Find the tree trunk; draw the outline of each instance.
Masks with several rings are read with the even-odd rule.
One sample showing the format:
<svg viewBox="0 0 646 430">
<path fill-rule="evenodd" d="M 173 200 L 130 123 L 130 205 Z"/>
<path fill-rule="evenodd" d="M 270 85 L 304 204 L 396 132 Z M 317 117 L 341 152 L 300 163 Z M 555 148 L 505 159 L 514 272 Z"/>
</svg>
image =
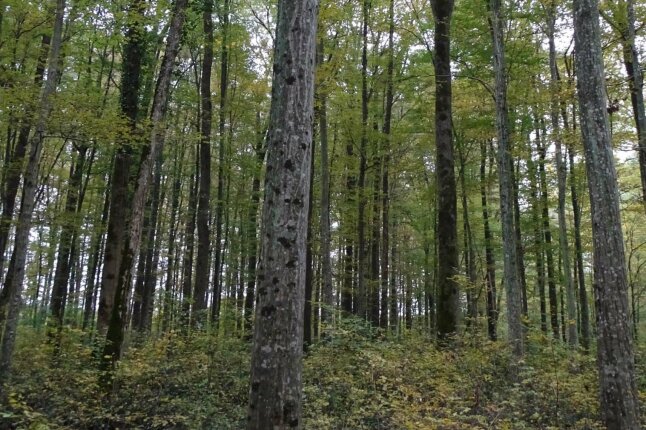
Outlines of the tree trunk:
<svg viewBox="0 0 646 430">
<path fill-rule="evenodd" d="M 481 152 L 480 173 L 480 188 L 485 241 L 486 285 L 486 300 L 488 336 L 491 341 L 497 341 L 497 318 L 496 283 L 495 279 L 496 269 L 494 251 L 493 252 L 492 234 L 489 222 L 488 194 L 489 182 L 486 173 L 487 147 L 487 142 L 483 140 L 480 145 Z"/>
<path fill-rule="evenodd" d="M 30 151 L 24 177 L 24 182 L 21 203 L 15 235 L 14 250 L 5 280 L 4 286 L 8 299 L 8 308 L 5 319 L 0 321 L 0 331 L 2 335 L 2 341 L 0 347 L 0 388 L 7 382 L 11 370 L 13 351 L 21 303 L 22 287 L 25 274 L 27 253 L 33 212 L 38 188 L 39 168 L 45 136 L 48 119 L 52 109 L 52 97 L 55 93 L 60 71 L 60 53 L 62 42 L 63 19 L 65 8 L 65 0 L 55 0 L 55 17 L 49 56 L 49 64 L 45 84 L 41 95 L 40 108 L 34 134 L 30 140 Z"/>
<path fill-rule="evenodd" d="M 552 238 L 550 225 L 548 201 L 548 191 L 545 166 L 546 151 L 544 139 L 545 133 L 544 126 L 542 131 L 538 126 L 536 130 L 537 136 L 537 147 L 539 154 L 539 168 L 541 199 L 541 215 L 543 228 L 544 244 L 544 251 L 546 256 L 547 266 L 547 276 L 550 318 L 552 332 L 554 339 L 559 339 L 558 300 L 556 286 L 556 279 L 552 246 Z"/>
<path fill-rule="evenodd" d="M 2 202 L 2 213 L 0 216 L 0 283 L 4 273 L 5 252 L 7 247 L 10 230 L 15 208 L 15 202 L 19 187 L 24 165 L 24 159 L 29 141 L 32 125 L 29 120 L 25 120 L 25 122 L 20 128 L 16 145 L 12 151 L 8 151 L 9 156 L 4 160 L 3 175 L 3 182 L 0 189 Z M 51 40 L 51 35 L 46 34 L 42 36 L 41 45 L 34 78 L 34 84 L 39 87 L 41 86 L 44 76 L 46 64 L 49 52 Z M 3 290 L 0 296 L 0 314 L 7 303 L 8 299 L 8 294 Z"/>
<path fill-rule="evenodd" d="M 323 83 L 319 89 L 320 105 L 317 111 L 318 116 L 320 143 L 321 194 L 320 215 L 320 236 L 322 275 L 322 306 L 321 319 L 323 324 L 331 325 L 334 321 L 334 297 L 332 273 L 331 252 L 330 215 L 330 165 L 328 151 L 328 131 L 327 108 L 327 89 Z M 324 52 L 324 41 L 320 40 L 318 44 L 317 57 L 317 63 L 319 67 L 323 64 Z"/>
<path fill-rule="evenodd" d="M 438 290 L 437 303 L 437 329 L 440 340 L 444 341 L 457 331 L 459 315 L 459 293 L 456 279 L 458 263 L 457 216 L 457 198 L 454 162 L 452 118 L 452 92 L 450 54 L 450 34 L 451 20 L 454 4 L 453 0 L 434 0 L 431 2 L 435 24 L 434 41 L 435 47 L 434 64 L 436 87 L 435 116 L 436 164 L 438 227 L 436 239 L 438 243 L 438 257 L 439 263 L 437 283 Z"/>
<path fill-rule="evenodd" d="M 566 196 L 567 169 L 563 157 L 559 119 L 559 89 L 558 72 L 556 60 L 556 50 L 554 37 L 556 16 L 556 5 L 551 2 L 548 12 L 547 30 L 549 42 L 549 54 L 551 97 L 551 121 L 553 137 L 555 148 L 558 188 L 558 209 L 559 231 L 559 241 L 567 300 L 567 319 L 565 327 L 567 331 L 567 341 L 570 347 L 575 347 L 578 343 L 578 336 L 576 320 L 576 308 L 575 291 L 570 264 L 570 254 L 567 233 L 567 222 L 565 210 Z"/>
<path fill-rule="evenodd" d="M 151 118 L 152 128 L 149 144 L 142 149 L 141 161 L 135 189 L 133 197 L 128 236 L 125 238 L 115 294 L 115 300 L 106 337 L 106 341 L 102 356 L 104 370 L 109 363 L 113 366 L 120 359 L 124 333 L 129 293 L 134 259 L 140 245 L 145 203 L 152 177 L 153 164 L 163 149 L 163 137 L 165 133 L 165 117 L 172 73 L 176 57 L 179 50 L 181 34 L 188 0 L 176 0 L 174 6 L 166 43 L 166 47 L 155 89 Z M 112 372 L 107 372 L 107 380 L 102 381 L 107 385 L 112 376 Z"/>
<path fill-rule="evenodd" d="M 200 171 L 197 216 L 197 234 L 198 240 L 194 294 L 194 306 L 193 319 L 199 327 L 204 328 L 207 320 L 207 294 L 209 279 L 210 241 L 210 230 L 209 226 L 210 212 L 211 177 L 211 141 L 212 119 L 211 84 L 211 73 L 214 54 L 213 43 L 213 0 L 205 0 L 203 6 L 203 18 L 204 50 L 202 64 L 202 75 L 200 81 L 201 127 L 201 137 L 199 147 Z"/>
<path fill-rule="evenodd" d="M 386 328 L 390 324 L 388 320 L 388 301 L 396 301 L 396 297 L 388 297 L 389 281 L 389 221 L 390 200 L 389 193 L 389 176 L 390 154 L 392 142 L 392 113 L 394 102 L 394 33 L 395 29 L 394 10 L 394 0 L 390 0 L 389 5 L 389 16 L 388 57 L 386 91 L 383 132 L 384 136 L 382 154 L 382 186 L 381 190 L 382 206 L 381 273 L 381 311 L 382 327 Z M 425 287 L 430 287 L 426 283 Z"/>
<path fill-rule="evenodd" d="M 51 335 L 62 329 L 67 293 L 72 262 L 72 251 L 79 226 L 78 222 L 79 204 L 84 166 L 87 150 L 87 146 L 76 147 L 77 157 L 70 170 L 69 180 L 60 238 L 58 247 L 56 268 L 51 299 L 52 327 Z"/>
<path fill-rule="evenodd" d="M 223 0 L 223 9 L 221 12 L 220 17 L 222 36 L 222 43 L 220 55 L 220 95 L 219 112 L 218 135 L 218 179 L 215 224 L 215 248 L 214 252 L 215 256 L 214 261 L 215 268 L 213 272 L 213 296 L 211 310 L 211 322 L 216 323 L 218 319 L 220 310 L 221 282 L 220 276 L 221 272 L 222 258 L 224 247 L 222 243 L 223 229 L 222 231 L 224 210 L 225 170 L 225 149 L 226 139 L 225 135 L 226 121 L 227 93 L 229 81 L 228 75 L 229 49 L 228 45 L 229 29 L 230 0 Z"/>
<path fill-rule="evenodd" d="M 132 0 L 129 5 L 127 15 L 129 25 L 126 34 L 126 43 L 123 49 L 123 56 L 120 101 L 120 108 L 122 114 L 128 122 L 132 136 L 122 135 L 123 142 L 118 149 L 113 165 L 110 210 L 100 292 L 97 325 L 98 332 L 102 335 L 106 333 L 113 310 L 125 236 L 130 222 L 128 210 L 132 201 L 132 197 L 129 187 L 133 154 L 133 136 L 139 136 L 136 127 L 139 107 L 139 96 L 141 81 L 142 58 L 144 54 L 144 47 L 143 34 L 145 30 L 141 19 L 145 6 L 144 0 Z"/>
<path fill-rule="evenodd" d="M 518 273 L 516 251 L 516 238 L 514 230 L 514 218 L 512 172 L 513 167 L 510 150 L 507 102 L 507 83 L 504 50 L 503 19 L 501 15 L 501 0 L 489 0 L 488 4 L 491 14 L 490 22 L 493 42 L 493 58 L 495 77 L 496 122 L 498 145 L 498 161 L 500 200 L 500 209 L 502 228 L 504 259 L 504 278 L 506 287 L 509 336 L 513 352 L 516 357 L 524 355 L 524 342 L 521 316 L 522 312 L 522 293 Z"/>
<path fill-rule="evenodd" d="M 632 339 L 628 315 L 627 280 L 617 178 L 614 164 L 605 99 L 605 77 L 601 50 L 598 5 L 597 0 L 574 0 L 574 33 L 576 54 L 577 91 L 580 108 L 580 119 L 585 155 L 592 216 L 595 292 L 598 352 L 600 407 L 603 423 L 610 429 L 636 429 L 640 427 L 639 408 L 636 385 Z"/>
<path fill-rule="evenodd" d="M 365 319 L 368 311 L 368 293 L 366 285 L 367 271 L 367 265 L 366 210 L 367 203 L 366 194 L 366 182 L 367 160 L 369 103 L 368 84 L 368 59 L 367 55 L 368 45 L 368 23 L 371 0 L 362 0 L 362 43 L 361 66 L 361 134 L 359 154 L 358 199 L 358 220 L 357 224 L 358 246 L 358 256 L 357 275 L 358 279 L 355 297 L 357 305 L 355 310 L 358 316 Z"/>
<path fill-rule="evenodd" d="M 272 98 L 267 146 L 268 156 L 261 230 L 261 250 L 258 274 L 258 302 L 255 317 L 247 429 L 254 430 L 270 426 L 274 429 L 301 429 L 303 323 L 306 239 L 307 235 L 313 114 L 314 74 L 318 2 L 314 0 L 279 0 L 275 43 Z"/>
</svg>

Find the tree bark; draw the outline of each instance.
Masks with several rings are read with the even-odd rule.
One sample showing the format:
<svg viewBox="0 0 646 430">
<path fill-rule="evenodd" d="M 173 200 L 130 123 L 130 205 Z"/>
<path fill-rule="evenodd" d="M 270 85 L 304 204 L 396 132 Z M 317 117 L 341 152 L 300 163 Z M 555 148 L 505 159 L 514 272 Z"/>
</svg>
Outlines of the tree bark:
<svg viewBox="0 0 646 430">
<path fill-rule="evenodd" d="M 437 329 L 439 340 L 444 341 L 456 333 L 459 317 L 459 292 L 456 280 L 458 261 L 457 217 L 457 194 L 454 167 L 454 156 L 452 120 L 452 85 L 450 57 L 450 36 L 451 20 L 454 4 L 454 0 L 434 0 L 431 2 L 435 23 L 434 42 L 435 46 L 434 63 L 436 89 L 435 110 L 436 167 L 438 226 L 436 239 L 438 243 L 438 257 L 439 263 L 437 283 Z"/>
<path fill-rule="evenodd" d="M 497 320 L 496 281 L 495 282 L 496 267 L 492 241 L 493 239 L 491 229 L 489 222 L 488 194 L 489 182 L 486 173 L 487 147 L 487 142 L 483 140 L 480 145 L 481 154 L 480 171 L 480 187 L 485 243 L 485 253 L 486 273 L 485 271 L 486 292 L 487 328 L 489 340 L 493 341 L 497 341 Z"/>
<path fill-rule="evenodd" d="M 496 123 L 498 146 L 498 161 L 500 200 L 500 209 L 502 228 L 504 263 L 504 278 L 507 296 L 507 314 L 509 333 L 509 337 L 514 355 L 518 358 L 524 354 L 524 340 L 521 316 L 522 312 L 522 294 L 518 273 L 516 251 L 516 238 L 514 230 L 514 218 L 512 172 L 513 166 L 511 157 L 508 121 L 507 94 L 507 82 L 504 49 L 503 19 L 501 15 L 501 0 L 489 0 L 488 5 L 491 15 L 490 21 L 493 43 L 493 59 L 495 78 Z"/>
<path fill-rule="evenodd" d="M 218 178 L 215 223 L 215 227 L 214 262 L 215 268 L 213 272 L 213 296 L 211 310 L 211 322 L 216 323 L 218 319 L 220 310 L 221 282 L 220 276 L 221 274 L 222 256 L 224 251 L 224 247 L 222 242 L 223 236 L 224 199 L 225 181 L 225 150 L 226 138 L 225 134 L 226 126 L 226 117 L 227 95 L 229 80 L 228 76 L 229 68 L 228 64 L 229 60 L 229 45 L 228 47 L 229 28 L 230 0 L 223 0 L 222 10 L 220 14 L 220 18 L 222 35 L 222 44 L 220 54 L 220 94 L 218 132 Z"/>
<path fill-rule="evenodd" d="M 584 147 L 592 218 L 594 266 L 594 282 L 596 310 L 599 378 L 600 409 L 603 422 L 610 429 L 636 429 L 640 427 L 639 408 L 635 377 L 632 337 L 628 317 L 629 313 L 626 266 L 619 202 L 619 193 L 611 143 L 604 91 L 605 87 L 605 76 L 601 49 L 598 4 L 597 0 L 574 0 L 574 33 L 576 54 L 577 92 L 580 109 L 580 121 Z"/>
<path fill-rule="evenodd" d="M 261 250 L 258 274 L 258 299 L 254 329 L 247 429 L 254 430 L 270 426 L 274 429 L 301 429 L 303 328 L 306 239 L 307 235 L 313 114 L 314 76 L 318 0 L 279 0 L 274 57 L 272 98 L 267 145 L 268 156 L 261 230 Z"/>
<path fill-rule="evenodd" d="M 213 43 L 213 0 L 205 0 L 203 6 L 203 18 L 204 50 L 202 62 L 202 75 L 200 81 L 201 127 L 200 131 L 201 135 L 199 147 L 200 171 L 197 216 L 197 236 L 198 240 L 194 294 L 194 306 L 193 319 L 198 327 L 203 327 L 207 320 L 207 297 L 209 278 L 210 244 L 210 230 L 209 226 L 210 212 L 211 177 L 211 141 L 212 119 L 211 84 L 211 73 L 214 54 Z"/>
</svg>

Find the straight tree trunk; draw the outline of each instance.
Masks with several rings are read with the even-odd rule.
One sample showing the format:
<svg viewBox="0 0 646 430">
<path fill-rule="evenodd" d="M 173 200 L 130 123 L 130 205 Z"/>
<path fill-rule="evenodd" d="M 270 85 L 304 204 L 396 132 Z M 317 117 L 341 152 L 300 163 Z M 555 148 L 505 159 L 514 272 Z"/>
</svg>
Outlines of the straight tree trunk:
<svg viewBox="0 0 646 430">
<path fill-rule="evenodd" d="M 78 214 L 80 210 L 79 202 L 85 161 L 88 146 L 80 146 L 76 148 L 77 156 L 70 170 L 63 222 L 58 247 L 56 268 L 51 299 L 51 309 L 52 317 L 51 321 L 52 335 L 62 328 L 72 260 L 72 251 L 79 226 L 78 221 Z"/>
<path fill-rule="evenodd" d="M 200 129 L 201 135 L 199 147 L 200 171 L 197 216 L 197 235 L 198 239 L 194 294 L 194 306 L 193 319 L 199 326 L 204 327 L 207 320 L 207 298 L 209 278 L 210 244 L 210 230 L 209 226 L 210 212 L 211 177 L 211 141 L 212 119 L 211 84 L 211 73 L 214 54 L 213 43 L 214 32 L 213 27 L 213 0 L 205 0 L 203 6 L 203 18 L 204 50 L 202 62 L 202 75 L 200 81 L 201 125 Z"/>
<path fill-rule="evenodd" d="M 539 296 L 540 316 L 540 325 L 542 333 L 547 334 L 547 310 L 545 292 L 545 288 L 546 284 L 545 279 L 544 239 L 541 219 L 541 202 L 538 197 L 537 174 L 537 170 L 532 157 L 531 151 L 526 161 L 527 163 L 530 180 L 530 196 L 532 208 L 532 219 L 534 227 L 534 241 L 537 284 Z"/>
<path fill-rule="evenodd" d="M 518 358 L 524 354 L 524 342 L 522 322 L 522 293 L 518 273 L 516 251 L 516 238 L 514 230 L 514 219 L 512 171 L 513 167 L 510 150 L 507 99 L 507 82 L 504 49 L 503 19 L 501 15 L 501 0 L 489 0 L 488 5 L 491 15 L 490 21 L 493 43 L 493 58 L 495 81 L 496 122 L 498 146 L 498 161 L 500 200 L 504 261 L 504 278 L 507 296 L 507 314 L 509 333 L 509 337 L 514 355 Z"/>
<path fill-rule="evenodd" d="M 389 279 L 389 238 L 390 206 L 389 187 L 389 176 L 390 154 L 392 143 L 392 114 L 394 102 L 394 33 L 395 29 L 394 12 L 394 0 L 390 0 L 389 5 L 389 16 L 388 57 L 385 107 L 383 133 L 384 134 L 382 155 L 382 186 L 381 190 L 382 208 L 381 271 L 381 311 L 382 327 L 386 328 L 390 324 L 388 320 L 388 301 L 392 302 L 396 301 L 396 297 L 388 297 Z M 429 287 L 428 283 L 424 287 Z"/>
<path fill-rule="evenodd" d="M 617 179 L 613 156 L 605 98 L 605 76 L 601 49 L 598 6 L 597 0 L 574 0 L 574 33 L 576 54 L 577 92 L 580 109 L 580 121 L 584 147 L 592 216 L 594 267 L 594 281 L 596 309 L 600 405 L 602 420 L 608 429 L 636 429 L 640 427 L 639 408 L 635 376 L 632 336 L 628 319 L 629 311 L 627 292 L 627 279 Z"/>
<path fill-rule="evenodd" d="M 579 297 L 579 307 L 581 335 L 581 344 L 584 350 L 588 352 L 590 345 L 590 335 L 589 310 L 583 261 L 583 255 L 581 233 L 581 212 L 577 188 L 577 180 L 575 170 L 574 155 L 571 147 L 568 151 L 570 168 L 571 194 L 572 206 L 574 222 L 575 248 L 577 267 L 577 274 Z"/>
<path fill-rule="evenodd" d="M 213 273 L 213 296 L 211 310 L 211 322 L 216 323 L 218 319 L 220 310 L 221 282 L 220 278 L 221 274 L 222 256 L 224 251 L 224 247 L 222 243 L 223 235 L 223 229 L 225 178 L 225 153 L 226 135 L 225 137 L 226 123 L 227 95 L 229 80 L 228 74 L 229 70 L 229 45 L 228 47 L 229 28 L 230 0 L 223 0 L 222 10 L 220 14 L 220 18 L 222 35 L 222 44 L 220 54 L 220 96 L 219 111 L 218 134 L 218 178 L 215 223 L 215 231 L 216 229 L 214 252 L 215 256 L 214 261 L 215 269 Z"/>
<path fill-rule="evenodd" d="M 24 182 L 20 209 L 15 235 L 14 250 L 3 288 L 7 292 L 8 306 L 5 319 L 0 320 L 0 332 L 2 336 L 0 347 L 0 387 L 4 386 L 10 376 L 15 339 L 21 303 L 22 287 L 25 275 L 27 253 L 29 242 L 29 236 L 38 187 L 40 161 L 46 132 L 47 122 L 53 106 L 52 97 L 55 93 L 60 71 L 60 53 L 62 42 L 63 20 L 65 9 L 65 0 L 56 0 L 54 25 L 51 42 L 51 49 L 49 53 L 47 77 L 41 95 L 40 108 L 34 134 L 31 138 L 29 143 L 30 151 L 24 177 Z"/>
<path fill-rule="evenodd" d="M 280 0 L 278 4 L 277 27 L 275 41 L 272 98 L 267 145 L 268 156 L 261 230 L 261 249 L 258 273 L 258 300 L 255 317 L 247 426 L 249 430 L 271 427 L 275 430 L 301 428 L 303 329 L 304 291 L 310 178 L 314 88 L 314 74 L 318 4 L 317 0 Z"/>
<path fill-rule="evenodd" d="M 567 319 L 566 323 L 567 341 L 570 347 L 575 347 L 578 343 L 578 334 L 576 320 L 576 311 L 575 288 L 572 277 L 572 271 L 570 265 L 570 255 L 567 231 L 567 222 L 565 210 L 566 196 L 567 169 L 563 156 L 559 118 L 559 89 L 558 70 L 556 60 L 555 31 L 556 6 L 553 1 L 549 7 L 547 29 L 549 44 L 550 81 L 551 91 L 551 118 L 552 132 L 554 136 L 558 187 L 558 209 L 559 231 L 559 241 L 567 301 Z"/>
<path fill-rule="evenodd" d="M 451 20 L 454 4 L 454 0 L 432 0 L 431 4 L 435 21 L 434 44 L 434 63 L 436 90 L 435 109 L 436 168 L 437 192 L 438 228 L 436 232 L 439 265 L 437 283 L 437 329 L 439 340 L 445 341 L 456 332 L 459 318 L 459 292 L 456 280 L 458 261 L 457 217 L 457 198 L 453 141 L 452 116 L 452 92 L 450 54 L 450 36 Z"/>
<path fill-rule="evenodd" d="M 554 339 L 559 339 L 558 301 L 556 285 L 556 276 L 554 266 L 554 260 L 552 246 L 552 238 L 550 224 L 548 202 L 548 191 L 545 165 L 546 151 L 544 139 L 545 131 L 541 130 L 537 127 L 536 131 L 537 135 L 537 146 L 539 154 L 539 170 L 541 198 L 541 216 L 543 228 L 544 244 L 544 251 L 546 256 L 547 268 L 547 278 L 550 316 L 551 328 Z"/>
<path fill-rule="evenodd" d="M 357 305 L 356 312 L 361 318 L 367 318 L 368 306 L 368 293 L 366 285 L 367 271 L 367 263 L 366 210 L 367 203 L 366 194 L 366 181 L 368 134 L 369 98 L 368 89 L 368 27 L 369 13 L 371 6 L 371 0 L 362 0 L 362 43 L 361 66 L 361 137 L 359 155 L 358 198 L 358 221 L 357 225 L 358 243 L 358 269 L 357 273 L 358 279 L 355 297 Z"/>
<path fill-rule="evenodd" d="M 483 221 L 485 244 L 485 259 L 486 269 L 485 273 L 486 289 L 486 298 L 487 330 L 489 339 L 492 341 L 497 341 L 497 318 L 496 283 L 495 279 L 496 271 L 495 258 L 493 249 L 491 228 L 489 222 L 488 191 L 488 179 L 486 175 L 487 147 L 487 142 L 483 140 L 480 145 L 481 154 L 480 163 L 480 187 Z"/>
<path fill-rule="evenodd" d="M 320 145 L 321 193 L 320 216 L 320 234 L 322 282 L 322 305 L 321 318 L 323 325 L 329 325 L 334 323 L 334 297 L 332 271 L 331 256 L 330 211 L 330 165 L 328 153 L 328 131 L 327 108 L 327 89 L 323 83 L 319 89 L 320 105 L 317 111 L 318 115 Z M 323 64 L 324 52 L 324 41 L 321 39 L 318 44 L 317 57 L 317 63 L 319 67 Z"/>
</svg>

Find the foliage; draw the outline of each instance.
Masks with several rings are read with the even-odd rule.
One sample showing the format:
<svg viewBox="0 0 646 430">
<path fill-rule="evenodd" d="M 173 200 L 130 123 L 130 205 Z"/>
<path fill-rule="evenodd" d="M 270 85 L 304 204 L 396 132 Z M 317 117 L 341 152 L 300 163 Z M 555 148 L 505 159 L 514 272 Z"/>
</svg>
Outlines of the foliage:
<svg viewBox="0 0 646 430">
<path fill-rule="evenodd" d="M 415 332 L 404 338 L 392 338 L 356 319 L 343 319 L 334 330 L 330 331 L 306 353 L 304 375 L 304 416 L 306 429 L 529 429 L 544 428 L 601 429 L 598 417 L 596 370 L 593 356 L 576 353 L 545 339 L 540 333 L 530 333 L 529 353 L 525 362 L 511 366 L 511 355 L 503 343 L 457 340 L 451 348 L 439 349 L 427 338 Z M 65 336 L 60 357 L 54 362 L 51 345 L 43 347 L 43 335 L 26 327 L 22 329 L 16 356 L 16 370 L 7 401 L 0 410 L 0 427 L 28 429 L 123 428 L 164 429 L 232 429 L 241 428 L 245 419 L 250 346 L 243 340 L 198 332 L 186 338 L 176 333 L 150 340 L 129 339 L 130 346 L 117 372 L 112 395 L 101 395 L 92 347 L 81 332 L 70 332 Z M 642 401 L 646 399 L 646 379 L 639 380 Z M 638 374 L 644 375 L 644 362 L 638 359 Z M 638 357 L 645 353 L 643 344 Z"/>
</svg>

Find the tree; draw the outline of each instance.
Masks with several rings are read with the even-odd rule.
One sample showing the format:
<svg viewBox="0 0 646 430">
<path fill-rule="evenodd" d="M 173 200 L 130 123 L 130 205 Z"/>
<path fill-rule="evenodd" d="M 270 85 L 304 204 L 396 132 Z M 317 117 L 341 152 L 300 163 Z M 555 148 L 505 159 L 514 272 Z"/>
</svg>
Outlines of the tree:
<svg viewBox="0 0 646 430">
<path fill-rule="evenodd" d="M 11 370 L 13 352 L 21 302 L 22 289 L 26 268 L 27 249 L 29 242 L 29 235 L 39 182 L 39 170 L 41 158 L 47 127 L 47 121 L 51 113 L 53 106 L 52 98 L 56 91 L 60 69 L 60 53 L 62 44 L 63 22 L 65 10 L 65 0 L 56 0 L 54 26 L 52 31 L 51 48 L 49 53 L 47 77 L 41 94 L 40 108 L 34 134 L 29 141 L 30 152 L 26 167 L 20 209 L 15 237 L 14 248 L 3 288 L 8 298 L 8 309 L 0 323 L 1 342 L 0 351 L 0 388 L 6 382 Z"/>
<path fill-rule="evenodd" d="M 303 323 L 306 240 L 308 224 L 309 186 L 311 162 L 315 54 L 318 4 L 317 0 L 279 0 L 275 41 L 272 96 L 267 143 L 267 171 L 262 216 L 261 249 L 258 273 L 258 297 L 254 330 L 247 429 L 265 428 L 270 422 L 274 429 L 301 428 L 301 378 L 303 338 Z"/>
<path fill-rule="evenodd" d="M 458 263 L 457 232 L 457 197 L 453 148 L 452 103 L 450 44 L 450 25 L 454 5 L 453 0 L 435 0 L 431 2 L 435 23 L 434 41 L 435 43 L 434 60 L 435 80 L 436 84 L 435 123 L 438 227 L 437 234 L 439 265 L 437 279 L 438 283 L 437 306 L 437 329 L 440 340 L 444 340 L 457 330 L 459 311 L 459 293 L 456 278 Z"/>
<path fill-rule="evenodd" d="M 580 109 L 580 122 L 585 155 L 592 219 L 594 266 L 594 283 L 597 330 L 599 381 L 602 420 L 609 429 L 636 429 L 640 427 L 638 401 L 636 387 L 632 338 L 628 316 L 627 279 L 616 170 L 614 164 L 605 99 L 605 76 L 601 48 L 598 5 L 597 0 L 574 0 L 575 63 L 577 72 L 577 93 Z"/>
<path fill-rule="evenodd" d="M 513 188 L 512 177 L 513 165 L 510 152 L 510 145 L 507 100 L 507 83 L 504 48 L 503 21 L 501 14 L 501 0 L 490 0 L 488 4 L 490 9 L 490 23 L 493 42 L 493 59 L 495 78 L 495 88 L 496 122 L 498 150 L 497 154 L 499 179 L 500 201 L 500 212 L 502 227 L 504 262 L 504 279 L 507 296 L 507 315 L 510 340 L 515 357 L 522 356 L 524 352 L 524 346 L 523 331 L 521 319 L 522 309 L 522 294 L 518 276 L 516 252 L 517 248 L 514 226 Z"/>
</svg>

